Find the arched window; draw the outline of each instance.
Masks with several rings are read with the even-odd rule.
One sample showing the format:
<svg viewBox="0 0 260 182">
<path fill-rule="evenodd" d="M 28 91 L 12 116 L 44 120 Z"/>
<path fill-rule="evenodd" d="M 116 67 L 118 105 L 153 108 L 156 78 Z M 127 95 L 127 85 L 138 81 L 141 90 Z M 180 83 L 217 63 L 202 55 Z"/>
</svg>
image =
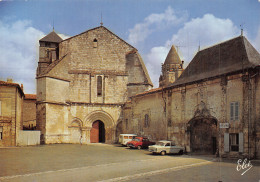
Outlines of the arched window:
<svg viewBox="0 0 260 182">
<path fill-rule="evenodd" d="M 102 78 L 103 77 L 99 76 L 97 78 L 97 96 L 102 96 Z"/>
<path fill-rule="evenodd" d="M 149 118 L 148 114 L 145 114 L 144 122 L 144 126 L 145 128 L 149 127 Z"/>
<path fill-rule="evenodd" d="M 97 48 L 97 43 L 98 43 L 97 39 L 94 39 L 93 42 L 93 48 Z"/>
</svg>

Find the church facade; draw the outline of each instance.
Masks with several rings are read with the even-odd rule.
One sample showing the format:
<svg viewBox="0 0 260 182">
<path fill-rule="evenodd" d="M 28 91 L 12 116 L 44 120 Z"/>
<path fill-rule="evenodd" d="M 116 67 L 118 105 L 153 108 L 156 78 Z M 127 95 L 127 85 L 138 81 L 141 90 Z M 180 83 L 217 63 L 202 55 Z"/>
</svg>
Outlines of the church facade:
<svg viewBox="0 0 260 182">
<path fill-rule="evenodd" d="M 45 37 L 40 40 L 39 55 L 39 59 L 37 71 L 37 127 L 41 132 L 41 143 L 94 143 L 98 142 L 113 143 L 116 139 L 116 125 L 122 118 L 122 107 L 129 97 L 148 90 L 153 86 L 141 57 L 136 49 L 113 33 L 104 26 L 100 26 L 65 40 L 63 40 L 53 31 Z"/>
</svg>

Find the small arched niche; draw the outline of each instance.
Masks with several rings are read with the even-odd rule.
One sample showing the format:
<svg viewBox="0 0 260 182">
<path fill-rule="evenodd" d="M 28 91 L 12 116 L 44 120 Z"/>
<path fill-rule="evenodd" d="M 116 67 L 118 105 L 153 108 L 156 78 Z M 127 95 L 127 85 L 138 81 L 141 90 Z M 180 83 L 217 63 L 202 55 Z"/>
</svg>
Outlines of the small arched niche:
<svg viewBox="0 0 260 182">
<path fill-rule="evenodd" d="M 98 44 L 98 42 L 96 38 L 93 40 L 93 48 L 97 48 Z"/>
</svg>

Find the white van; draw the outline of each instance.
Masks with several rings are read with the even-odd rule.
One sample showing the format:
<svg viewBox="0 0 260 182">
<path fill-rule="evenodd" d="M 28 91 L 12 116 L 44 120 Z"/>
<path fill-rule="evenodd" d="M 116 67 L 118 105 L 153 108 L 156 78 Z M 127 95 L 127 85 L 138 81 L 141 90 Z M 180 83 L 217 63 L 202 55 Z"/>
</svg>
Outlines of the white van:
<svg viewBox="0 0 260 182">
<path fill-rule="evenodd" d="M 123 144 L 121 145 L 126 146 L 126 144 L 137 136 L 136 134 L 120 134 L 119 139 L 119 144 Z"/>
</svg>

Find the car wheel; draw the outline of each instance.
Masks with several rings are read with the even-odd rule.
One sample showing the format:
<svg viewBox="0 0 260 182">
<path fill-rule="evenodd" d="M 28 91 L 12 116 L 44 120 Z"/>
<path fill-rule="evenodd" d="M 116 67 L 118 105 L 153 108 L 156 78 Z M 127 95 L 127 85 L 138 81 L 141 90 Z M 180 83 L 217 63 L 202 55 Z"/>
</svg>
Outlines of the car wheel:
<svg viewBox="0 0 260 182">
<path fill-rule="evenodd" d="M 137 146 L 137 149 L 140 150 L 141 148 L 141 146 Z"/>
<path fill-rule="evenodd" d="M 181 155 L 183 154 L 183 150 L 180 150 L 178 154 Z"/>
<path fill-rule="evenodd" d="M 162 151 L 161 154 L 162 155 L 164 156 L 166 153 L 165 151 Z"/>
</svg>

